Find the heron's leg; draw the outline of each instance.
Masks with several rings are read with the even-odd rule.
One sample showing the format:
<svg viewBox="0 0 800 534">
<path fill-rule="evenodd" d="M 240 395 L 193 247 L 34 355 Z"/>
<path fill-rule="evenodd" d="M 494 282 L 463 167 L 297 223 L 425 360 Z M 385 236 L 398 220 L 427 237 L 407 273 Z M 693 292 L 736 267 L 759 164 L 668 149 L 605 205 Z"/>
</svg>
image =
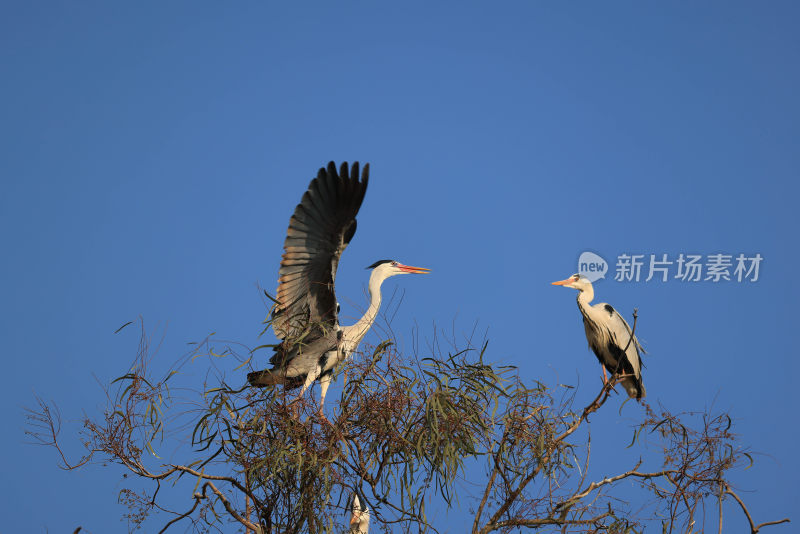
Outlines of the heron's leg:
<svg viewBox="0 0 800 534">
<path fill-rule="evenodd" d="M 305 392 L 317 378 L 320 374 L 322 370 L 318 364 L 311 373 L 307 373 L 306 379 L 296 400 L 302 398 Z"/>
<path fill-rule="evenodd" d="M 606 366 L 601 363 L 601 367 L 603 372 L 603 382 L 605 385 L 608 381 L 605 367 Z"/>
<path fill-rule="evenodd" d="M 332 379 L 332 372 L 327 372 L 320 378 L 320 382 L 321 394 L 319 412 L 320 417 L 327 420 L 324 414 L 324 403 L 327 391 Z"/>
</svg>

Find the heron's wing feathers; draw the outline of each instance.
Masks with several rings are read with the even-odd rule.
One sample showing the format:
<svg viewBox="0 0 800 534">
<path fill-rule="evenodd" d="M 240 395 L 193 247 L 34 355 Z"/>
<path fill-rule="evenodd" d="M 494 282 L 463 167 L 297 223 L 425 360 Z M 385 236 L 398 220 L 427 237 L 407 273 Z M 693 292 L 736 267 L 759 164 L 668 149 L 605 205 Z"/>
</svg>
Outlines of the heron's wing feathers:
<svg viewBox="0 0 800 534">
<path fill-rule="evenodd" d="M 319 335 L 317 331 L 310 335 L 304 336 L 303 340 L 290 344 L 286 342 L 280 344 L 274 348 L 274 354 L 270 359 L 271 369 L 249 373 L 248 381 L 252 386 L 263 387 L 281 384 L 287 389 L 293 389 L 302 385 L 308 373 L 325 362 L 321 359 L 330 351 L 337 349 L 337 336 L 332 330 L 326 335 Z"/>
<path fill-rule="evenodd" d="M 283 344 L 277 348 L 276 352 L 270 360 L 274 370 L 282 370 L 287 377 L 303 376 L 312 370 L 320 362 L 320 358 L 327 353 L 337 348 L 336 335 L 328 335 L 320 336 L 306 342 L 293 344 L 287 351 L 280 350 Z"/>
<path fill-rule="evenodd" d="M 623 382 L 627 388 L 632 387 L 636 388 L 637 397 L 644 396 L 644 388 L 641 377 L 641 370 L 643 366 L 640 354 L 644 351 L 629 325 L 623 317 L 610 305 L 606 303 L 599 304 L 609 316 L 607 326 L 613 342 L 619 349 L 621 355 L 624 349 L 624 356 L 631 368 L 624 371 L 631 372 L 635 376 L 635 380 L 631 380 L 630 384 Z"/>
<path fill-rule="evenodd" d="M 628 347 L 627 353 L 631 362 L 638 368 L 642 367 L 641 354 L 645 352 L 636 336 L 633 333 L 631 328 L 625 319 L 611 305 L 604 303 L 605 309 L 610 315 L 609 327 L 620 348 Z M 631 355 L 637 356 L 633 359 Z"/>
<path fill-rule="evenodd" d="M 340 257 L 356 230 L 356 217 L 364 197 L 368 183 L 369 165 L 365 164 L 359 181 L 359 165 L 357 161 L 348 169 L 348 163 L 342 163 L 339 173 L 332 161 L 327 167 L 319 170 L 317 177 L 312 180 L 290 220 L 279 272 L 279 283 L 277 293 L 277 302 L 272 321 L 273 329 L 279 338 L 290 341 L 318 330 L 323 330 L 335 327 L 337 303 L 334 292 L 334 282 Z"/>
</svg>

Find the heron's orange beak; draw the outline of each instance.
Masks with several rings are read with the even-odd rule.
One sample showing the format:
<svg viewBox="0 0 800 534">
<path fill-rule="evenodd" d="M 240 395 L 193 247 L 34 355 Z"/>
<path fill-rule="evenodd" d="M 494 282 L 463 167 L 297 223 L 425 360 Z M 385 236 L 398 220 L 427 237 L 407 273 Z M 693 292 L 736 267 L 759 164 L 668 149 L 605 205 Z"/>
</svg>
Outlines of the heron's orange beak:
<svg viewBox="0 0 800 534">
<path fill-rule="evenodd" d="M 428 274 L 430 271 L 430 269 L 421 267 L 417 267 L 405 265 L 398 263 L 397 266 L 401 271 L 405 273 L 422 274 Z"/>
<path fill-rule="evenodd" d="M 573 282 L 573 278 L 571 277 L 568 278 L 560 281 L 552 282 L 552 285 L 566 285 L 572 282 Z"/>
</svg>

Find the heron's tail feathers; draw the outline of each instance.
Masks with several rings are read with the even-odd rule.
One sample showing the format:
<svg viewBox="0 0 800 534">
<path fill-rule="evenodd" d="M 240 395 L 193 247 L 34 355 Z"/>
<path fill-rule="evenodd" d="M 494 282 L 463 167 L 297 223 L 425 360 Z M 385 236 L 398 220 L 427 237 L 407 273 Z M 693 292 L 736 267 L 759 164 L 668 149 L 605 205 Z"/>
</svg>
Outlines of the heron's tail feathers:
<svg viewBox="0 0 800 534">
<path fill-rule="evenodd" d="M 249 373 L 248 372 L 247 379 L 250 385 L 256 387 L 268 387 L 285 383 L 286 377 L 284 373 L 276 372 L 269 370 L 263 370 Z"/>
<path fill-rule="evenodd" d="M 295 389 L 300 387 L 305 383 L 306 375 L 292 376 L 287 376 L 284 371 L 276 369 L 267 369 L 265 370 L 248 373 L 247 378 L 250 385 L 254 387 L 271 387 L 277 385 L 282 385 L 287 390 Z"/>
</svg>

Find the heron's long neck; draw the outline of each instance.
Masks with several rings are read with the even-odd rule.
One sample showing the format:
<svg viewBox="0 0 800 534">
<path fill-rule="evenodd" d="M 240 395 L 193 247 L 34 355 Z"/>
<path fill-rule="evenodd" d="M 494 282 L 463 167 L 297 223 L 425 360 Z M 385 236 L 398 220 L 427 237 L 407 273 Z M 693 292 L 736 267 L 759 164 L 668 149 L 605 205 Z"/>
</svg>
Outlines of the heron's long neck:
<svg viewBox="0 0 800 534">
<path fill-rule="evenodd" d="M 360 320 L 347 329 L 351 332 L 350 337 L 356 344 L 360 341 L 375 321 L 381 304 L 381 293 L 380 289 L 385 277 L 381 276 L 374 270 L 370 277 L 368 288 L 370 296 L 370 303 L 368 308 Z"/>
<path fill-rule="evenodd" d="M 591 308 L 590 304 L 594 297 L 593 287 L 590 285 L 579 292 L 577 299 L 578 306 L 583 316 L 587 318 L 591 317 L 592 308 Z"/>
</svg>

